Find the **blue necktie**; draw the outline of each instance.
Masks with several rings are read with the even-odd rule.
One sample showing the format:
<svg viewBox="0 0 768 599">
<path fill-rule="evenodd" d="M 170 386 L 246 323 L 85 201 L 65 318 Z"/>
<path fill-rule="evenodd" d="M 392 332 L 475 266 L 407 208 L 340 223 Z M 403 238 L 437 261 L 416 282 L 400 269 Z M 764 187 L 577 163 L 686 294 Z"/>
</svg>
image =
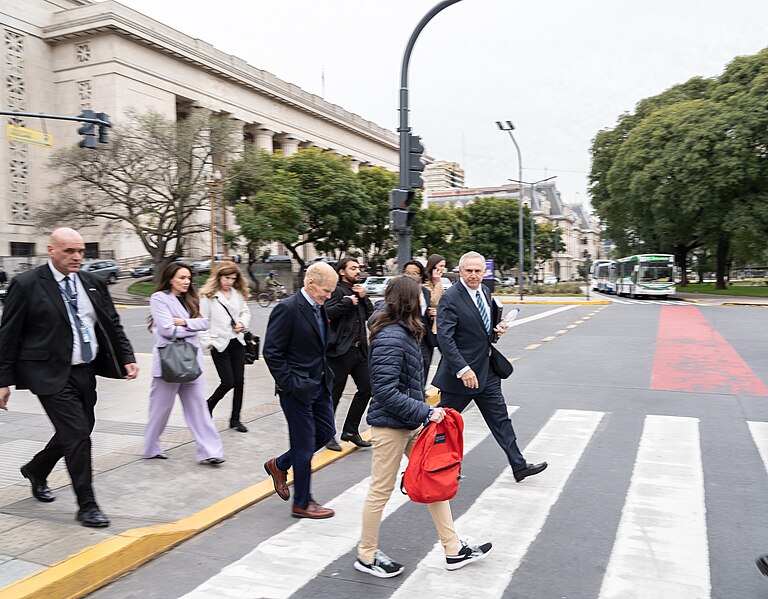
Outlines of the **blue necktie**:
<svg viewBox="0 0 768 599">
<path fill-rule="evenodd" d="M 486 332 L 490 334 L 490 321 L 482 299 L 479 289 L 476 293 L 476 301 Z"/>
<path fill-rule="evenodd" d="M 64 276 L 65 288 L 65 297 L 76 326 L 79 338 L 82 357 L 83 361 L 87 363 L 92 360 L 92 350 L 90 345 L 90 341 L 86 341 L 84 335 L 85 327 L 78 313 L 77 300 L 76 294 L 73 294 L 70 284 L 70 277 Z"/>
<path fill-rule="evenodd" d="M 313 309 L 315 316 L 319 329 L 322 342 L 325 344 L 325 333 L 323 321 L 321 314 L 319 305 L 313 305 Z"/>
</svg>

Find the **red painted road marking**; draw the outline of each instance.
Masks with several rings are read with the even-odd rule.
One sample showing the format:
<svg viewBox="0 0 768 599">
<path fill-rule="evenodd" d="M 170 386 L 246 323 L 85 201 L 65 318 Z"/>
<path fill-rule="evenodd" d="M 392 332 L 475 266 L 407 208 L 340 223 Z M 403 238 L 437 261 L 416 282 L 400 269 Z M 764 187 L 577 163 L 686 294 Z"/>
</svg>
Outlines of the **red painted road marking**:
<svg viewBox="0 0 768 599">
<path fill-rule="evenodd" d="M 675 307 L 667 306 L 661 308 L 656 351 L 651 383 L 651 389 L 768 397 L 768 388 L 717 330 L 712 327 L 697 307 Z"/>
</svg>

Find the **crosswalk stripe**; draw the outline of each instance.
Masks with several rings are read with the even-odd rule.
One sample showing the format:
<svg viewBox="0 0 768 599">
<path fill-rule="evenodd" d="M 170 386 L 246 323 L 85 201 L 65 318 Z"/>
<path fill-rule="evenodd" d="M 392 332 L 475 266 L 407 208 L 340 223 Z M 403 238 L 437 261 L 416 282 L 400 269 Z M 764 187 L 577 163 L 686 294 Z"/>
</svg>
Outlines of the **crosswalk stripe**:
<svg viewBox="0 0 768 599">
<path fill-rule="evenodd" d="M 460 537 L 464 533 L 471 534 L 474 542 L 493 541 L 495 550 L 480 565 L 449 573 L 445 569 L 443 548 L 437 543 L 430 552 L 391 597 L 391 599 L 443 596 L 447 593 L 455 597 L 482 595 L 483 599 L 502 596 L 528 548 L 543 527 L 551 508 L 561 494 L 567 481 L 602 419 L 603 413 L 577 410 L 558 410 L 526 448 L 525 455 L 530 461 L 551 460 L 549 468 L 541 475 L 517 484 L 510 469 L 506 469 L 455 523 Z M 506 506 L 501 512 L 499 506 Z"/>
<path fill-rule="evenodd" d="M 677 599 L 706 599 L 710 597 L 709 560 L 702 464 L 698 424 L 697 418 L 651 415 L 646 417 L 629 489 L 626 498 L 613 549 L 603 581 L 599 599 L 612 599 L 673 597 Z"/>
<path fill-rule="evenodd" d="M 748 421 L 748 428 L 762 460 L 766 471 L 768 471 L 768 422 L 760 422 Z"/>
<path fill-rule="evenodd" d="M 335 510 L 336 515 L 331 519 L 315 521 L 301 520 L 261 543 L 247 555 L 228 566 L 184 597 L 191 599 L 231 598 L 242 599 L 254 597 L 275 598 L 287 598 L 307 583 L 332 562 L 355 547 L 359 539 L 363 507 L 371 479 L 367 477 L 326 504 Z M 465 423 L 464 442 L 466 454 L 482 442 L 490 433 L 478 409 L 475 407 L 462 413 Z M 384 511 L 383 520 L 407 502 L 408 498 L 396 487 Z M 508 405 L 508 413 L 512 414 L 518 407 Z M 404 457 L 401 471 L 407 462 Z"/>
</svg>

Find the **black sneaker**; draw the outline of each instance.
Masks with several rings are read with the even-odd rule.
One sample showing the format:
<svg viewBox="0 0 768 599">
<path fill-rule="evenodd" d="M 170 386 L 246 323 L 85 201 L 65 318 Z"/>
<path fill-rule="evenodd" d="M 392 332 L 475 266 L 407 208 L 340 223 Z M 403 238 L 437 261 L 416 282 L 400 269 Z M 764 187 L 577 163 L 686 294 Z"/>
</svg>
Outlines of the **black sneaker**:
<svg viewBox="0 0 768 599">
<path fill-rule="evenodd" d="M 461 548 L 457 556 L 446 556 L 446 568 L 449 570 L 456 570 L 461 568 L 471 562 L 479 561 L 485 558 L 492 550 L 492 543 L 487 543 L 477 546 L 471 546 L 460 540 Z"/>
<path fill-rule="evenodd" d="M 354 563 L 354 568 L 361 572 L 365 572 L 379 578 L 389 578 L 394 577 L 402 573 L 404 566 L 394 561 L 381 551 L 377 550 L 374 556 L 374 561 L 370 564 L 363 563 L 359 558 Z"/>
</svg>

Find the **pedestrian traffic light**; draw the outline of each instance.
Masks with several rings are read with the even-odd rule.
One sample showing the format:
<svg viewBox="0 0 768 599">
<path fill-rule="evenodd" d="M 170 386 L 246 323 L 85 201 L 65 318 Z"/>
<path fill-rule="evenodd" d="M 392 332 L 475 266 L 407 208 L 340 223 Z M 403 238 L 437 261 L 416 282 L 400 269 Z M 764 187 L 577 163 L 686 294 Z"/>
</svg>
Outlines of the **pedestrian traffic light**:
<svg viewBox="0 0 768 599">
<path fill-rule="evenodd" d="M 99 143 L 105 144 L 108 143 L 108 130 L 111 126 L 111 122 L 107 113 L 100 112 L 96 114 L 96 118 L 102 121 L 98 126 L 99 132 L 99 137 L 98 139 Z"/>
<path fill-rule="evenodd" d="M 415 217 L 415 213 L 409 211 L 396 209 L 391 212 L 391 219 L 390 223 L 392 229 L 399 232 L 404 231 L 411 226 Z"/>
<path fill-rule="evenodd" d="M 389 195 L 390 203 L 390 208 L 393 210 L 403 210 L 408 211 L 415 198 L 415 191 L 411 190 L 394 189 L 390 191 Z"/>
<path fill-rule="evenodd" d="M 79 143 L 79 147 L 84 148 L 93 149 L 97 148 L 96 143 L 95 127 L 93 123 L 87 122 L 83 122 L 78 131 L 79 136 L 80 135 L 84 137 Z M 96 118 L 95 112 L 89 109 L 84 111 L 77 117 L 83 119 L 92 119 Z"/>
<path fill-rule="evenodd" d="M 424 147 L 419 136 L 408 133 L 408 185 L 409 189 L 420 189 L 424 187 L 424 182 L 421 175 L 424 169 L 425 165 L 422 159 L 422 155 L 424 151 Z"/>
</svg>

